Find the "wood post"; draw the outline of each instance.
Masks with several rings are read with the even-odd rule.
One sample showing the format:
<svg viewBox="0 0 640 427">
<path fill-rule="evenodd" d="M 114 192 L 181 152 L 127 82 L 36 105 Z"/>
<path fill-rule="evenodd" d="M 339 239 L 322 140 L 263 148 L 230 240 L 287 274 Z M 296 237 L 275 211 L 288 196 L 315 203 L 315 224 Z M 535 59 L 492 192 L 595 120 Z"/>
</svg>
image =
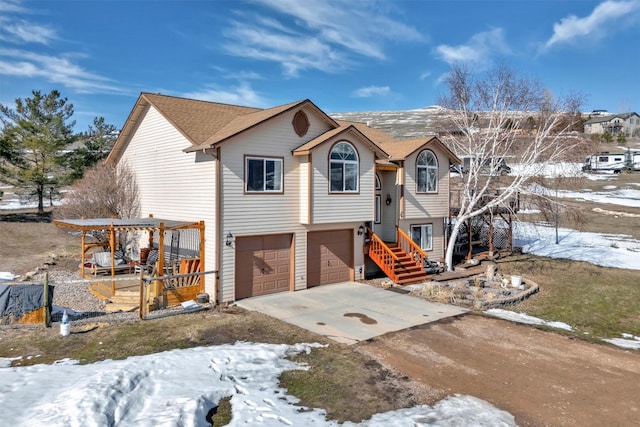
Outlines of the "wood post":
<svg viewBox="0 0 640 427">
<path fill-rule="evenodd" d="M 158 267 L 156 275 L 163 276 L 164 274 L 164 233 L 165 231 L 164 222 L 160 222 L 159 226 L 159 230 Z M 162 297 L 163 291 L 163 285 L 162 280 L 156 280 L 154 283 L 154 292 L 157 299 L 159 308 L 164 308 L 164 302 Z"/>
<path fill-rule="evenodd" d="M 86 232 L 83 228 L 81 235 L 81 276 L 83 279 L 86 278 L 85 271 L 85 253 L 86 251 L 85 246 L 86 236 Z"/>
<path fill-rule="evenodd" d="M 45 271 L 44 282 L 44 292 L 43 296 L 44 314 L 44 324 L 47 328 L 51 326 L 51 318 L 50 303 L 49 298 L 50 300 L 49 289 L 49 273 Z"/>
<path fill-rule="evenodd" d="M 115 258 L 114 254 L 115 248 L 115 231 L 113 222 L 110 223 L 109 232 L 110 253 L 111 257 L 111 276 L 113 280 L 115 273 Z M 115 295 L 115 281 L 112 280 L 111 285 L 111 292 L 112 296 Z"/>
<path fill-rule="evenodd" d="M 200 222 L 199 220 L 200 244 L 199 246 L 200 250 L 200 260 L 198 272 L 205 272 L 205 223 L 202 219 Z M 200 276 L 197 278 L 200 282 L 200 287 L 204 292 L 205 286 L 205 276 Z"/>
<path fill-rule="evenodd" d="M 139 281 L 139 292 L 140 296 L 139 301 L 139 319 L 142 320 L 144 319 L 144 313 L 146 309 L 146 299 L 144 294 L 145 288 L 144 284 L 143 275 L 144 273 L 142 269 L 140 270 Z"/>
</svg>

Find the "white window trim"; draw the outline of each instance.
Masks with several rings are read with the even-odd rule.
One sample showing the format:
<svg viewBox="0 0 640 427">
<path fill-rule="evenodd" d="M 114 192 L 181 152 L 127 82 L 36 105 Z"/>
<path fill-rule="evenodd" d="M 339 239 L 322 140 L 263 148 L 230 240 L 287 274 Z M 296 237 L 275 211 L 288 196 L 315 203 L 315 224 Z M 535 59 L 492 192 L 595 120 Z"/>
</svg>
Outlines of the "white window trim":
<svg viewBox="0 0 640 427">
<path fill-rule="evenodd" d="M 274 193 L 284 193 L 284 183 L 283 179 L 284 171 L 284 163 L 282 158 L 263 157 L 255 156 L 245 156 L 245 192 L 251 194 Z M 249 160 L 259 160 L 263 161 L 263 190 L 249 190 L 248 186 L 249 182 Z M 280 163 L 280 175 L 279 179 L 280 185 L 280 189 L 276 190 L 269 190 L 265 188 L 267 182 L 266 171 L 266 163 L 268 162 Z"/>
<path fill-rule="evenodd" d="M 416 193 L 424 194 L 429 193 L 438 193 L 438 168 L 439 166 L 437 157 L 433 151 L 429 150 L 422 150 L 416 158 Z M 433 190 L 427 189 L 425 191 L 421 191 L 419 182 L 420 178 L 420 173 L 418 172 L 422 169 L 425 169 L 427 182 L 424 184 L 428 184 L 429 170 L 435 170 L 436 179 L 435 182 L 435 187 Z M 435 161 L 435 166 L 427 165 L 420 165 L 418 162 L 421 155 L 426 152 L 426 153 L 430 153 L 433 157 Z"/>
<path fill-rule="evenodd" d="M 381 222 L 381 195 L 375 195 L 374 219 L 374 224 L 380 224 Z"/>
<path fill-rule="evenodd" d="M 346 141 L 340 141 L 334 145 L 329 153 L 329 192 L 333 194 L 338 194 L 349 193 L 354 194 L 359 193 L 360 172 L 359 165 L 359 158 L 358 153 L 354 146 L 350 143 Z M 346 144 L 350 146 L 353 150 L 355 154 L 356 160 L 338 159 L 332 159 L 331 156 L 336 147 L 341 144 Z M 332 187 L 332 169 L 331 167 L 334 163 L 342 165 L 342 190 L 332 190 L 331 185 Z M 345 168 L 347 164 L 356 165 L 356 185 L 354 190 L 345 190 L 346 177 Z"/>
</svg>

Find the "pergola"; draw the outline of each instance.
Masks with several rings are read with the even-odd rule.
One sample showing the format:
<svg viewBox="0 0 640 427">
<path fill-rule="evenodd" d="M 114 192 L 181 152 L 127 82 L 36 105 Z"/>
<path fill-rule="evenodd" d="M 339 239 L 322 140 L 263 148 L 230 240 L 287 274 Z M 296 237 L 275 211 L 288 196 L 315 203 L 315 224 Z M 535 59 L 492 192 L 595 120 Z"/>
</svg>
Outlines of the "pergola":
<svg viewBox="0 0 640 427">
<path fill-rule="evenodd" d="M 191 222 L 162 219 L 151 217 L 147 218 L 133 218 L 129 219 L 113 218 L 69 219 L 56 220 L 52 223 L 57 226 L 73 229 L 81 232 L 81 265 L 82 277 L 85 278 L 84 262 L 86 253 L 91 247 L 106 246 L 105 242 L 87 242 L 87 233 L 100 231 L 108 233 L 111 258 L 111 277 L 115 277 L 116 271 L 115 263 L 116 239 L 117 233 L 124 232 L 149 232 L 149 248 L 154 246 L 153 238 L 154 233 L 158 231 L 158 263 L 157 270 L 161 276 L 164 269 L 165 251 L 164 236 L 166 231 L 193 229 L 199 229 L 199 271 L 204 273 L 204 221 Z M 158 293 L 162 294 L 162 289 L 156 289 Z M 112 289 L 116 286 L 112 284 Z"/>
</svg>

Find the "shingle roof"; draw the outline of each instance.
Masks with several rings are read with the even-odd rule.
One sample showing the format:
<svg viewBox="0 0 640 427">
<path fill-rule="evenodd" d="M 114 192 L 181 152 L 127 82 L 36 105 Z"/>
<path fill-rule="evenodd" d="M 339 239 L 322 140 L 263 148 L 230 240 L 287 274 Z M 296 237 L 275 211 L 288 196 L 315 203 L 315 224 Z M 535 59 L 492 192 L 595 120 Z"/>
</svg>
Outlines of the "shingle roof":
<svg viewBox="0 0 640 427">
<path fill-rule="evenodd" d="M 620 118 L 624 120 L 628 119 L 632 116 L 638 116 L 638 114 L 634 112 L 633 112 L 628 113 L 616 114 L 604 116 L 593 117 L 586 121 L 585 124 L 590 124 L 597 123 L 608 122 L 616 118 Z"/>
<path fill-rule="evenodd" d="M 383 158 L 402 159 L 416 150 L 435 140 L 455 162 L 457 157 L 435 137 L 412 140 L 398 140 L 381 130 L 370 127 L 363 123 L 333 120 L 308 99 L 266 109 L 247 107 L 148 93 L 141 93 L 107 159 L 112 164 L 117 162 L 148 108 L 152 106 L 193 145 L 184 150 L 188 152 L 197 151 L 213 147 L 268 120 L 293 109 L 305 107 L 314 110 L 329 123 L 332 129 L 295 149 L 293 154 L 300 154 L 311 150 L 330 138 L 343 132 L 354 132 L 367 144 Z"/>
<path fill-rule="evenodd" d="M 142 94 L 148 101 L 195 145 L 204 143 L 210 136 L 226 126 L 231 121 L 238 117 L 261 111 L 261 109 L 189 99 L 153 94 Z"/>
<path fill-rule="evenodd" d="M 300 155 L 307 154 L 321 144 L 338 135 L 350 132 L 356 135 L 367 145 L 382 158 L 389 158 L 388 154 L 377 144 L 361 132 L 355 126 L 344 123 L 339 123 L 339 127 L 330 130 L 309 141 L 293 150 L 293 155 Z"/>
<path fill-rule="evenodd" d="M 308 101 L 298 101 L 293 103 L 267 109 L 254 111 L 247 114 L 239 115 L 234 118 L 208 137 L 203 143 L 186 151 L 197 150 L 203 148 L 208 148 L 235 135 L 288 110 L 300 105 Z"/>
<path fill-rule="evenodd" d="M 454 163 L 460 163 L 460 161 L 454 153 L 435 136 L 403 140 L 395 139 L 390 135 L 381 130 L 367 126 L 366 124 L 360 122 L 338 121 L 340 124 L 345 125 L 349 124 L 354 126 L 386 152 L 390 157 L 391 160 L 402 160 L 414 152 L 429 144 L 438 145 Z"/>
<path fill-rule="evenodd" d="M 337 126 L 336 122 L 324 113 L 309 100 L 299 101 L 267 109 L 247 107 L 148 93 L 141 93 L 124 126 L 107 160 L 108 162 L 115 163 L 124 151 L 130 139 L 147 109 L 152 106 L 193 145 L 185 151 L 194 151 L 210 147 L 292 108 L 305 105 L 320 112 L 330 124 Z"/>
</svg>

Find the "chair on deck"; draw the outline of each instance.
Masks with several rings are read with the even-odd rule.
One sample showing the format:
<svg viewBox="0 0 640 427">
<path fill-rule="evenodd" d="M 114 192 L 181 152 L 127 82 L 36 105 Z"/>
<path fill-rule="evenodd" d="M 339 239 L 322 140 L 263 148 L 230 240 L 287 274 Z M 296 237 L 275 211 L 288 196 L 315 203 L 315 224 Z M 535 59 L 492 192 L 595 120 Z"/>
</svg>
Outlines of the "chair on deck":
<svg viewBox="0 0 640 427">
<path fill-rule="evenodd" d="M 138 274 L 142 271 L 148 274 L 153 273 L 157 263 L 159 255 L 157 249 L 152 249 L 148 254 L 145 264 L 140 264 L 135 266 L 135 273 Z"/>
<path fill-rule="evenodd" d="M 83 267 L 85 271 L 95 276 L 99 274 L 110 274 L 113 270 L 115 273 L 122 272 L 130 272 L 131 267 L 121 251 L 114 251 L 114 265 L 112 271 L 111 258 L 111 252 L 97 252 L 92 254 L 92 258 L 88 259 L 84 264 Z"/>
</svg>

